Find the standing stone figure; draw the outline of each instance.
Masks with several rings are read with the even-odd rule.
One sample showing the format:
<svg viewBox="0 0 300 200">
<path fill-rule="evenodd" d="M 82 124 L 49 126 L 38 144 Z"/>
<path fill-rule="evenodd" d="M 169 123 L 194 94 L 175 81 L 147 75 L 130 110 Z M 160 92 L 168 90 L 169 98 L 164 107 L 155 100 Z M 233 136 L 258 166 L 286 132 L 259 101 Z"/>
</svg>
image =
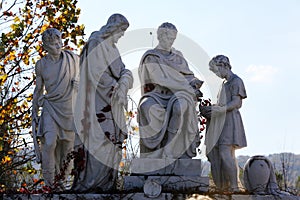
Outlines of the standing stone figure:
<svg viewBox="0 0 300 200">
<path fill-rule="evenodd" d="M 121 155 L 121 147 L 124 140 L 127 136 L 127 132 L 125 120 L 125 111 L 127 108 L 127 92 L 132 87 L 133 81 L 132 73 L 125 66 L 122 61 L 116 44 L 130 24 L 122 14 L 114 14 L 108 18 L 107 24 L 98 31 L 93 32 L 83 49 L 80 59 L 80 65 L 81 69 L 80 74 L 80 81 L 78 95 L 75 108 L 75 122 L 78 138 L 76 138 L 75 147 L 77 149 L 84 148 L 84 157 L 80 158 L 84 161 L 84 165 L 79 167 L 80 163 L 74 163 L 77 168 L 77 174 L 74 179 L 74 184 L 72 189 L 78 192 L 96 192 L 107 191 L 116 189 L 116 182 Z"/>
<path fill-rule="evenodd" d="M 60 169 L 63 169 L 63 163 L 66 159 L 67 154 L 73 150 L 75 134 L 74 133 L 74 123 L 72 106 L 77 92 L 79 67 L 79 57 L 75 54 L 66 50 L 62 52 L 62 43 L 61 34 L 57 29 L 49 28 L 42 35 L 43 48 L 47 51 L 47 55 L 37 62 L 35 67 L 36 77 L 36 85 L 33 96 L 33 104 L 32 115 L 33 123 L 38 123 L 37 135 L 40 139 L 41 143 L 41 163 L 43 175 L 46 185 L 53 189 L 58 190 L 63 188 L 57 188 L 57 185 L 53 185 L 55 176 L 60 173 Z M 66 176 L 70 174 L 71 164 L 65 172 Z M 43 107 L 40 118 L 38 115 L 39 107 Z"/>
<path fill-rule="evenodd" d="M 177 35 L 177 29 L 172 23 L 164 23 L 157 29 L 157 36 L 159 43 L 157 47 L 147 51 L 143 56 L 139 68 L 139 76 L 142 86 L 142 97 L 139 104 L 138 113 L 139 113 L 140 151 L 141 157 L 154 158 L 190 158 L 196 155 L 196 148 L 199 144 L 199 137 L 198 133 L 196 107 L 197 94 L 201 94 L 199 90 L 203 82 L 196 78 L 193 73 L 189 68 L 188 64 L 181 52 L 172 47 Z"/>
<path fill-rule="evenodd" d="M 219 190 L 228 190 L 234 192 L 239 191 L 238 182 L 238 170 L 235 155 L 235 150 L 247 146 L 244 128 L 239 110 L 242 105 L 242 100 L 247 97 L 245 88 L 242 79 L 240 78 L 231 71 L 231 66 L 228 57 L 222 55 L 218 55 L 209 62 L 210 70 L 222 79 L 225 79 L 218 95 L 218 100 L 217 104 L 212 106 L 200 107 L 201 113 L 206 117 L 211 118 L 207 130 L 205 143 L 207 148 L 206 153 L 211 164 L 211 170 L 214 182 Z"/>
</svg>

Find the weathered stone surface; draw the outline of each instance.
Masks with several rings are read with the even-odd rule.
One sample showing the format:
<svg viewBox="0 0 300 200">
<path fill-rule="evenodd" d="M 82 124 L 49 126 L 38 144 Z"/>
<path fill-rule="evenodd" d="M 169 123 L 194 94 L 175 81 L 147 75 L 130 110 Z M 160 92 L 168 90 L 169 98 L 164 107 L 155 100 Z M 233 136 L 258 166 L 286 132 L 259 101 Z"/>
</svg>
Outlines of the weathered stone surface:
<svg viewBox="0 0 300 200">
<path fill-rule="evenodd" d="M 211 195 L 207 194 L 206 196 L 197 194 L 191 195 L 183 194 L 165 193 L 161 193 L 158 197 L 152 198 L 146 196 L 142 193 L 130 193 L 126 194 L 37 194 L 27 195 L 23 194 L 3 195 L 3 200 L 16 200 L 14 199 L 23 200 L 62 200 L 60 199 L 69 200 L 79 199 L 82 200 L 99 200 L 103 199 L 116 200 L 154 200 L 152 199 L 159 200 L 186 200 L 184 199 L 191 200 L 198 200 L 202 199 L 207 200 L 300 200 L 300 197 L 294 196 L 284 196 L 262 195 L 220 195 L 214 194 L 216 195 Z"/>
<path fill-rule="evenodd" d="M 276 178 L 275 173 L 272 162 L 266 157 L 264 156 L 253 156 L 247 161 L 244 167 L 244 182 L 245 188 L 253 194 L 257 194 L 261 195 L 264 194 L 268 194 L 276 196 L 282 195 L 286 195 L 285 191 L 280 191 Z"/>
<path fill-rule="evenodd" d="M 132 161 L 131 170 L 131 174 L 134 175 L 165 175 L 192 176 L 201 176 L 202 171 L 201 164 L 201 160 L 199 159 L 166 159 L 168 158 L 162 159 L 153 159 L 147 158 L 145 159 L 135 159 Z"/>
<path fill-rule="evenodd" d="M 184 193 L 197 192 L 206 192 L 208 191 L 209 181 L 209 177 L 191 176 L 139 176 L 129 176 L 124 178 L 124 190 L 129 191 L 142 191 L 144 186 L 145 182 L 149 180 L 153 180 L 154 181 L 162 186 L 162 191 L 165 192 L 172 192 L 176 191 Z"/>
<path fill-rule="evenodd" d="M 212 194 L 211 199 L 218 200 L 300 200 L 300 197 L 289 195 L 284 195 L 279 196 L 275 195 L 213 195 Z"/>
</svg>

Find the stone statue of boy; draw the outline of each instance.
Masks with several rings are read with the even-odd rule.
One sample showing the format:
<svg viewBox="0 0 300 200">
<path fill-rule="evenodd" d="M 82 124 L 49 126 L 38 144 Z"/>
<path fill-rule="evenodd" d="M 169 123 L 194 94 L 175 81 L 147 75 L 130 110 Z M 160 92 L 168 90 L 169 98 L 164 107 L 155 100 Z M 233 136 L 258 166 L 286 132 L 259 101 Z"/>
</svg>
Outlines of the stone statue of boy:
<svg viewBox="0 0 300 200">
<path fill-rule="evenodd" d="M 37 132 L 36 136 L 41 140 L 41 161 L 42 171 L 45 182 L 46 185 L 53 189 L 59 190 L 63 189 L 63 185 L 54 185 L 55 175 L 59 174 L 61 169 L 63 169 L 63 163 L 69 153 L 73 150 L 75 133 L 74 135 L 74 125 L 72 105 L 76 94 L 78 82 L 77 78 L 79 70 L 79 57 L 75 54 L 66 50 L 62 50 L 62 40 L 60 31 L 54 28 L 48 28 L 42 35 L 43 48 L 47 51 L 47 55 L 42 58 L 37 62 L 35 67 L 36 77 L 36 85 L 33 96 L 33 102 L 32 117 L 33 123 L 38 124 Z M 43 108 L 40 117 L 38 117 L 39 106 Z M 71 165 L 65 172 L 66 175 L 70 174 Z"/>
<path fill-rule="evenodd" d="M 231 65 L 229 61 L 229 58 L 223 55 L 216 55 L 209 63 L 210 70 L 218 76 L 219 78 L 224 79 L 221 89 L 218 95 L 218 101 L 216 105 L 210 106 L 201 106 L 200 109 L 201 113 L 205 116 L 211 117 L 208 127 L 205 140 L 207 157 L 211 164 L 212 177 L 219 190 L 228 190 L 234 192 L 239 192 L 238 181 L 238 170 L 235 155 L 235 150 L 241 148 L 246 147 L 247 145 L 242 119 L 239 110 L 242 105 L 242 100 L 247 97 L 243 80 L 231 71 Z"/>
</svg>

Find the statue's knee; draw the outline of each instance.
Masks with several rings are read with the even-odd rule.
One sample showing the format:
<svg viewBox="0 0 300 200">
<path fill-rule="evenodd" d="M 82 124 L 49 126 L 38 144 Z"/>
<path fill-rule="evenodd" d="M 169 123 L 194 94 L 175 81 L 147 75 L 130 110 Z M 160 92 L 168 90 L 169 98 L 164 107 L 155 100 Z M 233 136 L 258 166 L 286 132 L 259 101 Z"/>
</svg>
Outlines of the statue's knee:
<svg viewBox="0 0 300 200">
<path fill-rule="evenodd" d="M 42 147 L 44 152 L 54 152 L 56 147 L 56 141 L 52 141 L 51 139 L 51 141 L 46 139 L 43 144 L 42 146 L 44 147 Z"/>
<path fill-rule="evenodd" d="M 154 103 L 155 105 L 155 102 L 151 99 L 153 98 L 146 98 L 144 99 L 143 99 L 139 106 L 139 110 L 142 112 L 147 112 Z"/>
<path fill-rule="evenodd" d="M 231 150 L 229 145 L 221 145 L 219 151 L 220 159 L 223 161 L 227 161 L 232 157 L 231 154 Z"/>
<path fill-rule="evenodd" d="M 142 112 L 149 109 L 149 105 L 147 104 L 150 104 L 146 101 L 142 102 L 139 106 L 139 108 Z"/>
</svg>

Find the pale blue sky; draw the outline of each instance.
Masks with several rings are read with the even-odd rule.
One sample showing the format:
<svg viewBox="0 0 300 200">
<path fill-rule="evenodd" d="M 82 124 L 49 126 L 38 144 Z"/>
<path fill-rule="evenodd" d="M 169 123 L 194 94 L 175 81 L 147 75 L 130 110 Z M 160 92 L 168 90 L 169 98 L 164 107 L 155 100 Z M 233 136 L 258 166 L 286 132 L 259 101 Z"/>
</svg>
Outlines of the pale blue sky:
<svg viewBox="0 0 300 200">
<path fill-rule="evenodd" d="M 99 30 L 101 26 L 105 24 L 109 16 L 114 13 L 122 13 L 131 24 L 127 32 L 148 28 L 157 28 L 162 22 L 171 22 L 176 26 L 180 34 L 188 38 L 199 46 L 211 57 L 217 54 L 225 54 L 230 58 L 233 72 L 240 76 L 244 81 L 248 95 L 241 110 L 248 142 L 248 147 L 237 151 L 237 155 L 267 155 L 271 153 L 290 152 L 300 154 L 300 133 L 299 129 L 300 99 L 299 87 L 296 81 L 300 79 L 300 25 L 300 0 L 228 0 L 224 1 L 210 0 L 173 1 L 167 0 L 154 0 L 150 1 L 134 0 L 111 0 L 107 1 L 99 0 L 80 0 L 78 5 L 81 9 L 80 22 L 86 26 L 86 40 L 92 31 Z M 137 68 L 141 54 L 146 50 L 141 50 L 128 56 L 124 56 L 123 60 L 129 69 Z M 144 40 L 151 46 L 152 39 L 150 35 L 145 34 Z M 200 71 L 205 70 L 208 66 L 197 66 Z M 179 48 L 185 56 L 185 51 Z M 193 52 L 195 56 L 199 52 Z"/>
</svg>

